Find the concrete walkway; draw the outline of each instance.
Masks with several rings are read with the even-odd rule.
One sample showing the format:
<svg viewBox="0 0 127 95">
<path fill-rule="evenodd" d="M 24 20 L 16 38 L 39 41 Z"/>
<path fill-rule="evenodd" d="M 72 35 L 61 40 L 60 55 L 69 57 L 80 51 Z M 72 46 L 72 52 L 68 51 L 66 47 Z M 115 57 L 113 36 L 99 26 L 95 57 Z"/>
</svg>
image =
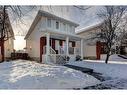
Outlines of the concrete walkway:
<svg viewBox="0 0 127 95">
<path fill-rule="evenodd" d="M 96 78 L 101 81 L 105 81 L 105 79 L 102 75 L 101 73 L 94 72 L 94 70 L 93 69 L 81 67 L 67 64 L 63 65 L 66 66 L 66 67 L 74 69 L 80 71 L 84 73 L 86 73 Z"/>
</svg>

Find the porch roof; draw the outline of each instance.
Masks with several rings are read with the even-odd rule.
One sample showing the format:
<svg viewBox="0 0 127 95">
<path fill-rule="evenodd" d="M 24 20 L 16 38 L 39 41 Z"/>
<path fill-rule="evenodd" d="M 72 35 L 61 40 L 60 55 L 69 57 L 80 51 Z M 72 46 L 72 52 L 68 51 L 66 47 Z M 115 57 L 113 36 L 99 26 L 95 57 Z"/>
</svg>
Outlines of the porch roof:
<svg viewBox="0 0 127 95">
<path fill-rule="evenodd" d="M 84 37 L 79 35 L 71 34 L 60 32 L 55 31 L 47 30 L 45 34 L 50 33 L 50 38 L 54 38 L 64 40 L 65 40 L 67 36 L 68 37 L 70 38 L 70 41 L 81 41 L 79 40 L 84 39 Z M 44 34 L 44 36 L 45 36 L 45 35 Z"/>
</svg>

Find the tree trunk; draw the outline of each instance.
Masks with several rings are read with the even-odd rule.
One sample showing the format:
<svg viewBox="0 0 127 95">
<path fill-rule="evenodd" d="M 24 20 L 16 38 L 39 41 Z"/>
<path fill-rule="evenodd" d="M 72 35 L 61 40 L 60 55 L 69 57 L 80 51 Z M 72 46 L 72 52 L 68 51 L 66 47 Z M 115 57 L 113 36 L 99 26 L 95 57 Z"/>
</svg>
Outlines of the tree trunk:
<svg viewBox="0 0 127 95">
<path fill-rule="evenodd" d="M 109 58 L 110 54 L 108 53 L 106 56 L 105 64 L 106 63 L 107 65 Z"/>
</svg>

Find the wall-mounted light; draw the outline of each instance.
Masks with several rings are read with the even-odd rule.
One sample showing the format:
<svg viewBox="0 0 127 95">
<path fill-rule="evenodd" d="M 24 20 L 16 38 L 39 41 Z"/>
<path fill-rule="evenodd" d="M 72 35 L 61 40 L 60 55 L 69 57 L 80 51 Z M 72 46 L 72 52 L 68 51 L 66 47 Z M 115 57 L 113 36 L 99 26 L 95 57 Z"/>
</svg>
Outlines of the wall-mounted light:
<svg viewBox="0 0 127 95">
<path fill-rule="evenodd" d="M 7 51 L 10 51 L 10 49 L 7 49 Z"/>
<path fill-rule="evenodd" d="M 32 50 L 32 47 L 30 45 L 30 50 Z"/>
</svg>

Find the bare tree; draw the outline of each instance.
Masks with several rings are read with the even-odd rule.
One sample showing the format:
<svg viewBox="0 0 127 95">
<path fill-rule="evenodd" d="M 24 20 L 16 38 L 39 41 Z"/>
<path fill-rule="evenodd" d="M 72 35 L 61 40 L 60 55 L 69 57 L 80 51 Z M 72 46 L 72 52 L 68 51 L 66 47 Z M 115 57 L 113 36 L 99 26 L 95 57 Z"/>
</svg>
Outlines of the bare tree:
<svg viewBox="0 0 127 95">
<path fill-rule="evenodd" d="M 24 12 L 21 6 L 0 6 L 0 41 L 1 51 L 0 51 L 2 55 L 2 61 L 4 61 L 4 42 L 8 40 L 9 38 L 14 37 L 13 31 L 12 30 L 12 26 L 10 30 L 10 28 L 11 24 L 10 26 L 11 22 L 10 24 L 9 14 L 8 16 L 9 11 L 11 11 L 15 17 L 16 18 L 21 21 L 22 16 L 26 15 L 26 13 L 24 13 L 25 11 Z"/>
<path fill-rule="evenodd" d="M 93 38 L 97 38 L 100 42 L 101 41 L 105 43 L 106 50 L 105 53 L 106 51 L 106 56 L 105 63 L 108 63 L 109 58 L 111 54 L 111 52 L 115 43 L 116 43 L 116 39 L 118 38 L 119 34 L 119 30 L 121 27 L 122 21 L 125 15 L 126 11 L 126 7 L 124 6 L 105 6 L 103 10 L 101 10 L 101 12 L 97 14 L 99 18 L 103 20 L 103 22 L 100 26 L 99 29 L 100 27 L 100 32 L 96 33 Z"/>
</svg>

